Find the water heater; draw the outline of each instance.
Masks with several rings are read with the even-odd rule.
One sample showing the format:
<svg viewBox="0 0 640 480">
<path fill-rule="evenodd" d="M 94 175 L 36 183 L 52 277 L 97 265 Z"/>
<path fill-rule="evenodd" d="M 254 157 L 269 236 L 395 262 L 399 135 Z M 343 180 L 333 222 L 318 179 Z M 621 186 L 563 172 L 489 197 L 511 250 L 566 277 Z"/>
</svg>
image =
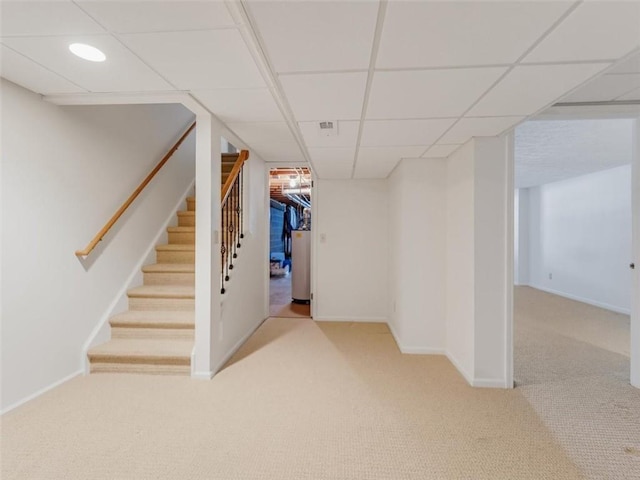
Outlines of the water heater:
<svg viewBox="0 0 640 480">
<path fill-rule="evenodd" d="M 292 248 L 291 255 L 292 267 L 291 276 L 292 298 L 294 303 L 310 304 L 310 272 L 311 230 L 296 230 L 292 232 Z"/>
</svg>

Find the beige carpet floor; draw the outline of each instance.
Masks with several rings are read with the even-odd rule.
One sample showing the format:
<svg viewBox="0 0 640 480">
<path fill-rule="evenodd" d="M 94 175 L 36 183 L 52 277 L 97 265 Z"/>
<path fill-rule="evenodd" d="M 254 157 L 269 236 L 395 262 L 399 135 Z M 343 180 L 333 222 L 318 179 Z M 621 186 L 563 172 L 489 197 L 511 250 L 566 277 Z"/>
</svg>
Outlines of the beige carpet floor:
<svg viewBox="0 0 640 480">
<path fill-rule="evenodd" d="M 544 377 L 547 365 L 529 366 L 528 384 L 515 390 L 471 389 L 444 356 L 401 355 L 384 324 L 317 323 L 305 318 L 269 318 L 212 381 L 195 381 L 187 378 L 99 374 L 73 380 L 2 417 L 1 479 L 321 479 L 510 479 L 639 478 L 638 411 L 640 396 L 617 374 L 599 372 L 574 378 Z M 610 437 L 610 421 L 620 434 Z M 531 335 L 520 328 L 516 337 Z"/>
<path fill-rule="evenodd" d="M 292 303 L 291 286 L 291 275 L 280 277 L 270 277 L 270 317 L 296 318 L 303 317 L 310 317 L 310 305 Z"/>
<path fill-rule="evenodd" d="M 629 316 L 616 313 L 526 287 L 518 287 L 515 292 L 514 359 L 514 374 L 518 391 L 523 395 L 571 459 L 589 479 L 640 479 L 640 391 L 629 384 Z"/>
</svg>

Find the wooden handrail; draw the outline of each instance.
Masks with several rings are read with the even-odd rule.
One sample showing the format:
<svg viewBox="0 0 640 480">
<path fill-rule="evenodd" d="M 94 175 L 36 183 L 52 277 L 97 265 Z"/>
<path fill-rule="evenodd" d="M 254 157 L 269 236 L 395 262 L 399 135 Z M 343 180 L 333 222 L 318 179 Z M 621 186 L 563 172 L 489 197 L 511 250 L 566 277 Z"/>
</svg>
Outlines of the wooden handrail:
<svg viewBox="0 0 640 480">
<path fill-rule="evenodd" d="M 225 201 L 231 190 L 232 185 L 238 176 L 242 168 L 244 163 L 249 157 L 249 151 L 246 150 L 242 150 L 239 155 L 225 183 L 222 188 L 221 193 L 221 202 L 223 205 Z"/>
<path fill-rule="evenodd" d="M 111 218 L 83 250 L 76 251 L 75 255 L 79 257 L 87 257 L 91 252 L 123 214 L 126 210 L 153 178 L 180 146 L 196 125 L 195 121 L 185 132 L 175 144 L 136 189 L 132 194 L 122 205 Z"/>
</svg>

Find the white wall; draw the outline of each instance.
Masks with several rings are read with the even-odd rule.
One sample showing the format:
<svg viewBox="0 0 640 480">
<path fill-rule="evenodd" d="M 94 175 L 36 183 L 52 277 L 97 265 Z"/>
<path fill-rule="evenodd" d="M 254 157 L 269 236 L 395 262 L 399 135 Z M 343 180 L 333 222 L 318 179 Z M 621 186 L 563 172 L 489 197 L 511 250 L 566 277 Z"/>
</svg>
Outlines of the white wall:
<svg viewBox="0 0 640 480">
<path fill-rule="evenodd" d="M 529 216 L 529 188 L 520 188 L 515 190 L 514 211 L 514 285 L 529 285 L 529 229 L 530 225 Z"/>
<path fill-rule="evenodd" d="M 388 310 L 388 255 L 389 251 L 388 224 L 388 189 L 386 180 L 318 180 L 314 193 L 317 214 L 313 221 L 313 228 L 317 230 L 318 240 L 316 247 L 315 319 L 322 320 L 386 321 Z"/>
<path fill-rule="evenodd" d="M 389 325 L 401 350 L 405 353 L 443 353 L 445 349 L 445 233 L 445 227 L 446 165 L 445 159 L 405 159 L 400 162 L 389 178 L 389 251 L 389 290 L 390 294 Z"/>
<path fill-rule="evenodd" d="M 264 246 L 268 239 L 267 221 L 260 221 L 267 218 L 269 206 L 265 178 L 265 163 L 258 157 L 253 154 L 245 164 L 244 178 L 245 198 L 245 238 L 241 240 L 241 247 L 238 251 L 238 257 L 234 262 L 234 268 L 230 272 L 230 280 L 225 283 L 226 292 L 222 297 L 222 301 L 220 323 L 217 328 L 219 337 L 213 341 L 214 372 L 218 370 L 262 322 L 266 318 L 265 303 L 267 277 L 265 273 L 268 263 L 268 258 L 265 254 Z"/>
<path fill-rule="evenodd" d="M 509 308 L 509 289 L 511 285 L 511 249 L 507 242 L 509 206 L 513 199 L 513 193 L 508 176 L 510 171 L 506 137 L 474 138 L 447 159 L 447 266 L 447 304 L 446 308 L 447 326 L 447 355 L 469 382 L 475 386 L 510 387 L 509 372 L 510 360 L 508 356 Z"/>
<path fill-rule="evenodd" d="M 467 379 L 472 378 L 474 365 L 473 359 L 474 351 L 474 300 L 475 278 L 473 265 L 475 261 L 474 242 L 474 143 L 470 141 L 451 155 L 447 161 L 446 230 L 446 348 L 448 356 Z"/>
<path fill-rule="evenodd" d="M 82 349 L 90 334 L 103 317 L 194 179 L 194 142 L 191 136 L 131 207 L 129 211 L 83 265 L 73 253 L 83 248 L 183 132 L 193 118 L 182 106 L 59 107 L 42 101 L 41 97 L 2 79 L 0 85 L 2 101 L 2 307 L 2 410 L 82 370 L 83 366 Z"/>
<path fill-rule="evenodd" d="M 627 165 L 558 182 L 530 188 L 530 238 L 530 286 L 620 312 L 630 313 L 631 273 L 629 266 L 631 254 L 631 166 Z"/>
</svg>

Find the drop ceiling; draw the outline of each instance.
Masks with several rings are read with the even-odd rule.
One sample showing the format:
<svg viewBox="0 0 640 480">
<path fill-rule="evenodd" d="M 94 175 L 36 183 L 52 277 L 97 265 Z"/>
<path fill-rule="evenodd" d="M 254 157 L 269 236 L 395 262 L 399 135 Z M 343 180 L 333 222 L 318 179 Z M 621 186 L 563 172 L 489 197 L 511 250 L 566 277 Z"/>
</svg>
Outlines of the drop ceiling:
<svg viewBox="0 0 640 480">
<path fill-rule="evenodd" d="M 181 1 L 27 1 L 0 1 L 0 73 L 4 78 L 44 95 L 78 95 L 186 91 L 216 115 L 257 154 L 269 162 L 309 161 L 319 178 L 385 178 L 401 158 L 437 158 L 447 156 L 472 137 L 499 135 L 557 102 L 629 100 L 640 99 L 640 1 L 531 2 L 333 1 Z M 107 62 L 92 65 L 68 54 L 67 47 L 70 42 L 91 43 L 106 52 Z M 321 136 L 316 124 L 325 120 L 337 122 L 338 136 Z"/>
</svg>

